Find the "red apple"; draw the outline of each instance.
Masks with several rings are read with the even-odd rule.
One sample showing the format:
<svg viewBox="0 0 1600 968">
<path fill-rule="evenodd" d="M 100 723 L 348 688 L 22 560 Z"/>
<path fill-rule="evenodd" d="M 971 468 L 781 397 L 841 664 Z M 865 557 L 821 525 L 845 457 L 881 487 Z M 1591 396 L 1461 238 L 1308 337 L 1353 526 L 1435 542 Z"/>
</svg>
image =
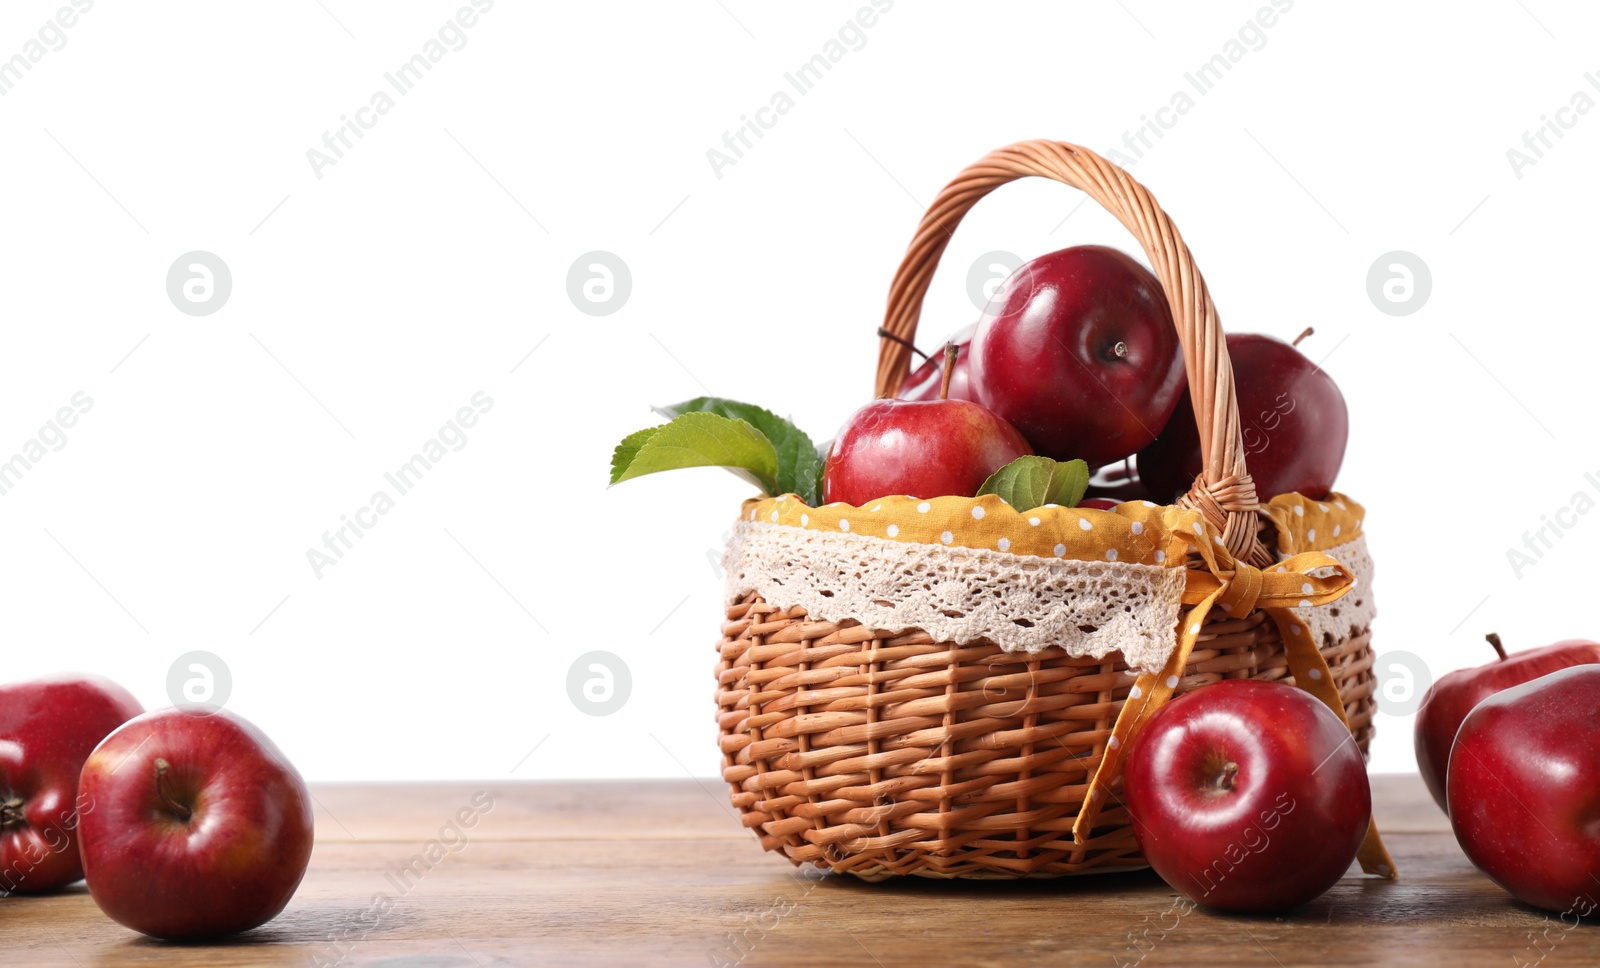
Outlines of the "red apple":
<svg viewBox="0 0 1600 968">
<path fill-rule="evenodd" d="M 858 506 L 890 494 L 924 498 L 943 496 L 974 496 L 993 472 L 1018 457 L 1033 453 L 1021 435 L 1005 421 L 976 403 L 943 398 L 944 385 L 939 399 L 920 401 L 882 399 L 864 406 L 849 418 L 835 438 L 824 465 L 823 498 L 826 503 L 842 502 Z M 951 381 L 960 350 L 951 343 L 944 354 Z"/>
<path fill-rule="evenodd" d="M 1078 246 L 1035 258 L 1011 275 L 989 303 L 973 337 L 970 364 L 974 399 L 1014 425 L 1040 454 L 1060 460 L 1082 458 L 1092 467 L 1125 458 L 1151 442 L 1175 409 L 1184 384 L 1181 348 L 1161 285 L 1149 271 L 1123 252 L 1100 246 Z"/>
<path fill-rule="evenodd" d="M 1348 413 L 1344 399 L 1333 379 L 1290 344 L 1268 336 L 1252 334 L 1231 334 L 1225 337 L 1234 372 L 1246 463 L 1262 502 L 1282 493 L 1298 493 L 1320 501 L 1332 488 L 1344 455 L 1348 434 Z M 1156 501 L 1169 501 L 1188 490 L 1202 468 L 1199 431 L 1187 391 L 1158 438 L 1137 456 L 1141 479 Z"/>
<path fill-rule="evenodd" d="M 1362 842 L 1371 819 L 1370 791 L 1360 750 L 1340 718 L 1307 692 L 1287 684 L 1252 680 L 1224 680 L 1178 697 L 1149 720 L 1128 752 L 1123 794 L 1140 849 L 1153 868 L 1169 885 L 1198 903 L 1225 910 L 1260 912 L 1290 909 L 1320 896 L 1347 871 Z"/>
<path fill-rule="evenodd" d="M 1086 493 L 1090 498 L 1108 498 L 1117 503 L 1148 499 L 1148 493 L 1138 476 L 1136 467 L 1130 459 L 1098 468 L 1093 472 Z"/>
<path fill-rule="evenodd" d="M 1494 881 L 1524 903 L 1562 913 L 1581 906 L 1594 911 L 1600 891 L 1600 749 L 1600 666 L 1582 664 L 1500 691 L 1479 703 L 1461 724 L 1450 759 L 1447 784 L 1451 824 L 1467 857 Z"/>
<path fill-rule="evenodd" d="M 94 810 L 92 798 L 79 805 L 78 777 L 88 755 L 105 736 L 144 710 L 125 689 L 100 677 L 65 675 L 0 687 L 0 893 L 34 893 L 58 889 L 84 877 L 77 840 L 80 815 Z"/>
<path fill-rule="evenodd" d="M 1104 510 L 1111 510 L 1118 506 L 1120 502 L 1112 497 L 1085 497 L 1078 502 L 1077 507 L 1090 508 Z"/>
<path fill-rule="evenodd" d="M 1015 458 L 1033 453 L 1017 430 L 975 402 L 955 400 L 908 401 L 877 400 L 859 409 L 840 429 L 824 467 L 824 501 L 861 505 L 889 494 L 928 498 L 950 495 L 974 496 L 991 474 Z"/>
<path fill-rule="evenodd" d="M 1451 750 L 1461 723 L 1482 700 L 1503 690 L 1576 665 L 1600 663 L 1600 643 L 1583 640 L 1567 640 L 1548 646 L 1507 655 L 1498 636 L 1492 634 L 1486 637 L 1498 655 L 1497 660 L 1475 668 L 1453 671 L 1439 678 L 1425 694 L 1416 714 L 1414 725 L 1415 750 L 1419 769 L 1431 795 L 1440 808 L 1449 812 L 1446 795 L 1446 779 Z"/>
<path fill-rule="evenodd" d="M 898 400 L 935 400 L 941 397 L 945 354 L 939 353 L 927 358 L 908 378 L 897 395 Z M 971 400 L 969 347 L 977 324 L 970 324 L 950 335 L 943 345 L 956 345 L 959 354 L 951 371 L 951 378 L 946 395 L 948 399 Z"/>
<path fill-rule="evenodd" d="M 82 771 L 81 793 L 95 802 L 95 810 L 84 815 L 79 834 L 90 893 L 107 916 L 130 928 L 162 939 L 187 940 L 223 937 L 259 926 L 282 912 L 305 873 L 312 849 L 312 804 L 304 781 L 275 745 L 253 725 L 226 711 L 178 708 L 144 714 L 111 734 L 92 752 Z"/>
</svg>

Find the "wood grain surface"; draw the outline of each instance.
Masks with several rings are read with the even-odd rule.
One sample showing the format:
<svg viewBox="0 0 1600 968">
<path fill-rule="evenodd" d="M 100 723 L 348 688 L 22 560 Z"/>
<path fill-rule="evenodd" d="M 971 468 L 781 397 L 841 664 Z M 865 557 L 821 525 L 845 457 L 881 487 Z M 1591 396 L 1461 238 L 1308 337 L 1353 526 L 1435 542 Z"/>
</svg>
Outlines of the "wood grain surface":
<svg viewBox="0 0 1600 968">
<path fill-rule="evenodd" d="M 753 835 L 741 828 L 717 781 L 316 785 L 318 844 L 301 891 L 277 920 L 224 945 L 178 946 L 146 940 L 103 917 L 81 885 L 55 897 L 0 897 L 0 964 L 35 966 L 172 966 L 339 965 L 393 968 L 464 968 L 517 965 L 779 965 L 952 966 L 1448 965 L 1600 965 L 1600 931 L 1588 923 L 1570 930 L 1552 916 L 1521 906 L 1470 867 L 1416 775 L 1374 777 L 1377 816 L 1403 876 L 1393 883 L 1352 873 L 1316 902 L 1285 916 L 1241 917 L 1192 910 L 1150 872 L 1025 882 L 860 881 L 805 873 L 760 850 Z M 482 793 L 494 802 L 471 829 L 451 829 L 447 823 Z"/>
</svg>

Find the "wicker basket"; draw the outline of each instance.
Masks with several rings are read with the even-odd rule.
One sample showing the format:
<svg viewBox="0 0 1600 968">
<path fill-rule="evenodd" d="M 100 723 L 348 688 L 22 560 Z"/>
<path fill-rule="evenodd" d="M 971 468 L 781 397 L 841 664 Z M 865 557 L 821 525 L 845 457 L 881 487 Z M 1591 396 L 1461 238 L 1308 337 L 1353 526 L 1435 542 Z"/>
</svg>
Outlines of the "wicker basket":
<svg viewBox="0 0 1600 968">
<path fill-rule="evenodd" d="M 897 874 L 954 877 L 1049 876 L 1144 867 L 1126 812 L 1114 795 L 1121 774 L 1106 759 L 1108 742 L 1138 677 L 1115 651 L 1101 659 L 1073 657 L 1053 648 L 1037 653 L 1007 651 L 983 641 L 957 645 L 916 629 L 892 635 L 856 623 L 809 620 L 803 609 L 751 593 L 730 605 L 719 648 L 717 703 L 724 771 L 733 804 L 767 850 L 780 851 L 791 860 L 873 878 Z M 1231 367 L 1215 307 L 1177 229 L 1148 192 L 1122 170 L 1080 146 L 1035 140 L 993 152 L 946 185 L 924 217 L 893 282 L 884 327 L 877 375 L 876 395 L 893 396 L 909 372 L 909 348 L 929 280 L 953 230 L 968 209 L 995 187 L 1025 175 L 1046 176 L 1082 190 L 1115 215 L 1142 245 L 1167 294 L 1182 344 L 1205 460 L 1202 475 L 1179 505 L 1201 512 L 1236 560 L 1267 569 L 1275 530 L 1246 472 Z M 1264 609 L 1208 610 L 1169 693 L 1180 694 L 1229 678 L 1295 681 L 1280 626 Z M 1373 731 L 1374 680 L 1369 632 L 1360 627 L 1340 636 L 1326 635 L 1298 661 L 1330 705 L 1342 712 L 1364 754 Z M 1367 870 L 1393 876 L 1374 827 L 1362 856 Z M 1095 805 L 1097 780 L 1113 795 Z M 1185 605 L 1179 625 L 1188 625 L 1192 607 Z"/>
</svg>

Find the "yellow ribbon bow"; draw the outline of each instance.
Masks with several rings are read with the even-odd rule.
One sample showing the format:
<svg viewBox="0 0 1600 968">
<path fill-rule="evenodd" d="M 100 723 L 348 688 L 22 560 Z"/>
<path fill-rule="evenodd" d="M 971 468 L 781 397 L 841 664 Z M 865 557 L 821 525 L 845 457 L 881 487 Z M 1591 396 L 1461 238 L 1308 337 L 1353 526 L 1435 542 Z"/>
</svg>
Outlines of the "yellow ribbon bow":
<svg viewBox="0 0 1600 968">
<path fill-rule="evenodd" d="M 1188 569 L 1182 603 L 1192 607 L 1181 620 L 1177 644 L 1160 671 L 1143 673 L 1131 688 L 1106 743 L 1073 827 L 1074 843 L 1086 845 L 1112 786 L 1120 782 L 1124 760 L 1134 737 L 1178 688 L 1183 670 L 1213 607 L 1218 605 L 1232 618 L 1244 618 L 1257 608 L 1264 609 L 1278 626 L 1294 681 L 1334 711 L 1348 727 L 1343 703 L 1325 660 L 1295 608 L 1324 605 L 1340 598 L 1353 586 L 1354 576 L 1341 562 L 1321 552 L 1300 553 L 1263 570 L 1234 558 L 1223 545 L 1217 532 L 1197 516 L 1189 529 L 1180 530 L 1192 548 L 1200 553 L 1207 567 Z M 1363 871 L 1393 879 L 1395 867 L 1372 821 L 1358 855 Z"/>
</svg>

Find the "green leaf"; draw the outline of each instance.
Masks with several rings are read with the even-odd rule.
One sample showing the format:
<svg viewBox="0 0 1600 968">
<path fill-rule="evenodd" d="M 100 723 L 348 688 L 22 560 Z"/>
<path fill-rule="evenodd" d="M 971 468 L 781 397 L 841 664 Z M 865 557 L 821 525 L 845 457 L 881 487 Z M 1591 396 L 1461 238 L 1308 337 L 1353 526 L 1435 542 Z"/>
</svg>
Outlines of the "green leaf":
<svg viewBox="0 0 1600 968">
<path fill-rule="evenodd" d="M 655 408 L 661 414 L 670 418 L 693 412 L 711 413 L 746 422 L 767 438 L 776 454 L 777 469 L 773 480 L 774 494 L 794 493 L 809 505 L 817 506 L 819 496 L 820 459 L 810 438 L 790 421 L 758 406 L 717 397 L 699 397 L 672 406 Z"/>
<path fill-rule="evenodd" d="M 1052 503 L 1067 507 L 1076 507 L 1083 499 L 1089 484 L 1091 473 L 1087 463 L 1079 458 L 1064 462 L 1058 462 L 1051 474 L 1045 503 Z"/>
<path fill-rule="evenodd" d="M 611 465 L 611 484 L 617 483 L 621 474 L 628 468 L 646 442 L 663 428 L 659 426 L 640 430 L 624 438 L 614 449 Z"/>
<path fill-rule="evenodd" d="M 1027 511 L 1049 503 L 1072 508 L 1084 497 L 1089 481 L 1089 468 L 1083 460 L 1060 462 L 1042 456 L 1023 456 L 1012 461 L 990 476 L 979 491 L 978 496 L 995 494 L 1018 511 Z"/>
<path fill-rule="evenodd" d="M 750 423 L 707 412 L 689 412 L 675 417 L 667 424 L 635 433 L 625 438 L 614 451 L 611 484 L 662 471 L 705 466 L 719 466 L 729 469 L 771 495 L 783 492 L 776 490 L 777 456 L 770 441 Z"/>
<path fill-rule="evenodd" d="M 813 483 L 815 501 L 808 498 L 806 503 L 814 507 L 821 506 L 824 500 L 825 492 L 824 483 L 827 453 L 831 449 L 832 441 L 830 440 L 819 446 L 817 452 L 817 459 Z"/>
</svg>

